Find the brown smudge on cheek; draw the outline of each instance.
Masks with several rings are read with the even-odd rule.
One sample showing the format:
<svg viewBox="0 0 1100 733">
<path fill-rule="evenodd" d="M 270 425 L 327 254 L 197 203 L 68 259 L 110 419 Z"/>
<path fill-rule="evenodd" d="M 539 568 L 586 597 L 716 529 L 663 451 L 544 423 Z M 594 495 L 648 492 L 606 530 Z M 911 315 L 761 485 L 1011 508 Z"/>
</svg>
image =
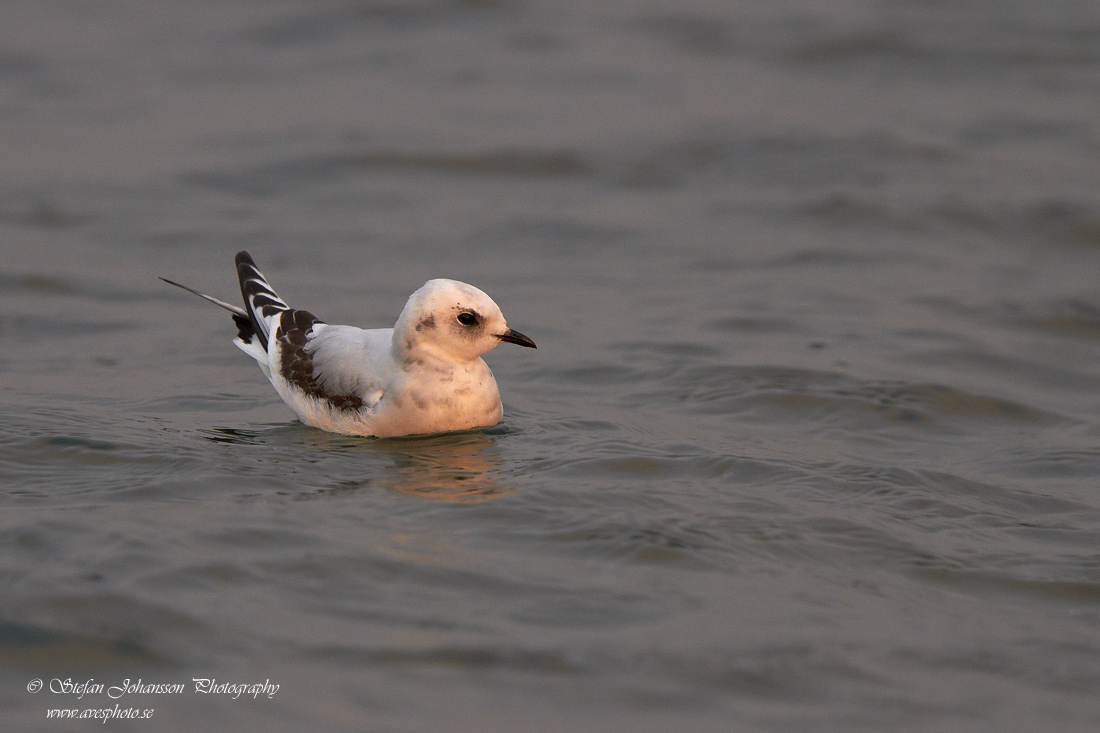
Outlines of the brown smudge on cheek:
<svg viewBox="0 0 1100 733">
<path fill-rule="evenodd" d="M 418 323 L 415 328 L 416 331 L 419 332 L 423 330 L 428 330 L 434 328 L 435 324 L 435 320 L 434 315 L 429 315 Z"/>
</svg>

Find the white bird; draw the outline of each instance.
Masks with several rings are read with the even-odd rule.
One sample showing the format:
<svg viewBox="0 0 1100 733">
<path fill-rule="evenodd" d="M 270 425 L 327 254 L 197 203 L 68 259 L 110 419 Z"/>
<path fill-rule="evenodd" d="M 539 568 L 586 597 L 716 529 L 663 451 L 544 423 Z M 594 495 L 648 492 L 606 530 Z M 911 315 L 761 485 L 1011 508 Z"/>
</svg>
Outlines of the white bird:
<svg viewBox="0 0 1100 733">
<path fill-rule="evenodd" d="M 245 308 L 237 307 L 167 279 L 163 280 L 230 311 L 239 331 L 233 343 L 256 360 L 285 403 L 308 425 L 336 433 L 381 437 L 439 433 L 488 427 L 499 423 L 503 410 L 495 377 L 480 356 L 504 341 L 535 349 L 533 340 L 509 328 L 497 304 L 480 289 L 456 280 L 431 279 L 410 296 L 394 327 L 366 330 L 350 326 L 327 324 L 306 311 L 290 308 L 272 289 L 247 252 L 241 251 L 235 258 Z"/>
</svg>

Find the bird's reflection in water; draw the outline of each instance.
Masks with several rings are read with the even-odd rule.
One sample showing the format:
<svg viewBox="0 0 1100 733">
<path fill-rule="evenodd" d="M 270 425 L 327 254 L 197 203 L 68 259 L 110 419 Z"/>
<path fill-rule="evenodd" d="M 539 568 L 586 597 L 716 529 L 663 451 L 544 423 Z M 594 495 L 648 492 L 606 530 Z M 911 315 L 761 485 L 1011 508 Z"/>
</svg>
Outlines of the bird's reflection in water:
<svg viewBox="0 0 1100 733">
<path fill-rule="evenodd" d="M 512 493 L 514 489 L 502 483 L 502 462 L 495 450 L 495 434 L 483 432 L 450 433 L 442 435 L 378 440 L 327 433 L 298 424 L 277 426 L 259 431 L 223 428 L 204 431 L 206 439 L 217 443 L 243 445 L 278 445 L 285 449 L 271 460 L 317 465 L 336 459 L 362 459 L 365 454 L 390 459 L 357 469 L 366 471 L 362 478 L 339 480 L 325 488 L 311 490 L 299 497 L 336 494 L 373 488 L 431 500 L 455 502 L 481 502 Z M 292 447 L 306 450 L 305 454 L 298 450 L 286 450 Z"/>
<path fill-rule="evenodd" d="M 391 472 L 375 476 L 372 484 L 400 494 L 435 500 L 455 502 L 481 502 L 511 493 L 513 489 L 501 484 L 501 459 L 493 452 L 494 441 L 491 436 L 479 433 L 466 434 L 396 441 L 386 441 L 395 458 L 395 465 Z"/>
</svg>

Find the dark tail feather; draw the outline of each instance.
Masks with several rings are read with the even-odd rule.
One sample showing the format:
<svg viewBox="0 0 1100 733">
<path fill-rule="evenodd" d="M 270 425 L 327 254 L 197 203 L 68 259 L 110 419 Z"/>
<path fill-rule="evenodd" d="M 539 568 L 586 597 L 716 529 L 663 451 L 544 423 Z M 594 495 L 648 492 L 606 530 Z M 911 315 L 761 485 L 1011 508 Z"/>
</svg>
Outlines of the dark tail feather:
<svg viewBox="0 0 1100 733">
<path fill-rule="evenodd" d="M 171 285 L 178 287 L 230 312 L 238 330 L 238 337 L 246 344 L 250 343 L 256 332 L 255 328 L 247 312 L 242 308 L 229 304 L 174 281 L 159 276 L 159 279 Z"/>
<path fill-rule="evenodd" d="M 256 334 L 255 329 L 250 318 L 242 315 L 234 314 L 232 317 L 238 329 L 238 337 L 244 344 L 250 344 L 253 338 Z"/>
</svg>

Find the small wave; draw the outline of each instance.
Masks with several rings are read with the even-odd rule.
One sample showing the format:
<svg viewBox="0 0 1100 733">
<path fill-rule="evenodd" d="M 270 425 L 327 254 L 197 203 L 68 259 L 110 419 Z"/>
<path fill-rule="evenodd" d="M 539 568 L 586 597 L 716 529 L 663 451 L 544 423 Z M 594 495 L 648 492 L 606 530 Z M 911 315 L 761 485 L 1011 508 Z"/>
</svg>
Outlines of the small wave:
<svg viewBox="0 0 1100 733">
<path fill-rule="evenodd" d="M 851 417 L 864 416 L 848 423 L 853 428 L 876 416 L 886 422 L 917 424 L 933 421 L 984 420 L 1006 424 L 1054 422 L 1067 419 L 1054 413 L 1011 400 L 968 392 L 945 385 L 862 379 L 838 373 L 783 367 L 750 366 L 742 367 L 714 365 L 684 368 L 664 379 L 656 392 L 636 392 L 625 398 L 632 403 L 639 401 L 674 404 L 689 411 L 745 415 L 764 410 L 777 419 L 794 410 L 800 420 L 815 415 L 819 420 L 846 412 Z"/>
<path fill-rule="evenodd" d="M 62 667 L 68 672 L 79 670 L 113 668 L 124 669 L 155 664 L 164 665 L 168 660 L 164 655 L 131 639 L 124 640 L 111 636 L 75 632 L 45 625 L 10 622 L 0 622 L 0 653 L 6 666 L 40 670 Z"/>
</svg>

